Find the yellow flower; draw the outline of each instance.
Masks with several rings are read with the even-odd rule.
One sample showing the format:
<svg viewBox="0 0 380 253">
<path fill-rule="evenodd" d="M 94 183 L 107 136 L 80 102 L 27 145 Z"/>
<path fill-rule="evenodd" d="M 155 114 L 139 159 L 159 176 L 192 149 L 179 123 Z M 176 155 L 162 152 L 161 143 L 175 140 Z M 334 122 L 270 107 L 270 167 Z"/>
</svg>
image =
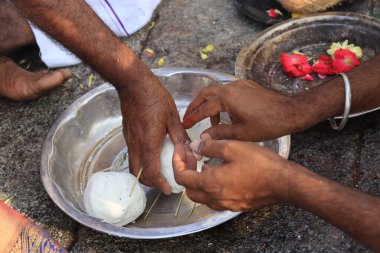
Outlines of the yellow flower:
<svg viewBox="0 0 380 253">
<path fill-rule="evenodd" d="M 332 43 L 332 44 L 329 50 L 327 50 L 327 53 L 334 58 L 335 51 L 339 50 L 340 49 L 347 49 L 354 53 L 359 60 L 363 55 L 362 49 L 354 44 L 348 44 L 348 40 L 345 40 L 345 41 L 341 43 L 337 42 L 338 43 Z"/>
<path fill-rule="evenodd" d="M 208 59 L 208 55 L 204 53 L 201 51 L 200 54 L 202 60 L 207 60 Z"/>
<path fill-rule="evenodd" d="M 215 47 L 212 45 L 210 44 L 208 45 L 202 49 L 202 52 L 205 53 L 209 53 L 213 51 L 214 51 Z"/>
<path fill-rule="evenodd" d="M 165 60 L 164 57 L 161 57 L 158 61 L 157 63 L 159 67 L 161 67 L 165 64 Z"/>
</svg>

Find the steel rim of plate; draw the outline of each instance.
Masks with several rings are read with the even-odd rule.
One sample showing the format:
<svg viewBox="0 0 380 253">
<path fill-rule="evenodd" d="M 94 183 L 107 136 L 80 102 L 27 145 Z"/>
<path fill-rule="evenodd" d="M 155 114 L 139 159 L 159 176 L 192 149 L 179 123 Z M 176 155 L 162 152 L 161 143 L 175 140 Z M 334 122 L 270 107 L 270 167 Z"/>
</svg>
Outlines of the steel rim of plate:
<svg viewBox="0 0 380 253">
<path fill-rule="evenodd" d="M 53 154 L 53 142 L 56 132 L 61 124 L 65 120 L 67 116 L 74 112 L 81 104 L 97 94 L 109 89 L 114 89 L 110 84 L 104 84 L 83 95 L 68 107 L 58 118 L 54 123 L 46 136 L 41 156 L 40 167 L 40 173 L 43 184 L 48 194 L 55 204 L 65 213 L 74 220 L 83 225 L 100 232 L 121 237 L 140 239 L 154 239 L 175 237 L 198 232 L 205 230 L 223 223 L 239 215 L 242 212 L 229 212 L 231 211 L 218 212 L 216 216 L 210 218 L 206 223 L 203 221 L 186 225 L 182 225 L 177 227 L 163 228 L 148 228 L 119 227 L 101 221 L 98 219 L 91 217 L 75 208 L 67 202 L 60 189 L 51 178 L 48 171 L 49 162 Z M 168 77 L 177 74 L 182 74 L 187 73 L 205 75 L 209 76 L 222 83 L 230 82 L 238 79 L 233 76 L 214 71 L 183 68 L 163 68 L 152 70 L 158 76 Z M 279 138 L 279 152 L 283 157 L 288 158 L 290 150 L 290 145 L 291 137 L 288 135 Z"/>
</svg>

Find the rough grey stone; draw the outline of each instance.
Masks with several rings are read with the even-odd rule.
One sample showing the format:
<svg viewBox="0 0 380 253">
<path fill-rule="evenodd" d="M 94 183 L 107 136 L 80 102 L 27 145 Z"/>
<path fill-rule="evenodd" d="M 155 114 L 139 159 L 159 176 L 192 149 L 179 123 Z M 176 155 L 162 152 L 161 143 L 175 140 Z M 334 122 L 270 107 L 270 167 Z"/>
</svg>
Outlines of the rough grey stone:
<svg viewBox="0 0 380 253">
<path fill-rule="evenodd" d="M 103 83 L 102 78 L 96 74 L 87 65 L 81 64 L 71 68 L 76 76 L 62 86 L 35 101 L 19 103 L 0 98 L 0 199 L 11 198 L 12 206 L 25 214 L 48 231 L 66 247 L 77 253 L 84 252 L 365 252 L 366 248 L 338 229 L 308 212 L 292 207 L 281 205 L 243 214 L 233 220 L 204 232 L 172 239 L 158 240 L 136 240 L 114 237 L 93 231 L 76 223 L 57 208 L 49 198 L 40 180 L 39 169 L 40 153 L 44 139 L 51 125 L 67 106 L 89 90 Z M 255 35 L 265 27 L 239 15 L 234 1 L 224 0 L 165 0 L 156 13 L 154 28 L 148 29 L 149 25 L 124 41 L 152 67 L 157 67 L 157 60 L 164 56 L 166 66 L 209 68 L 232 74 L 236 57 L 242 47 L 249 45 Z M 330 129 L 327 120 L 307 131 L 293 136 L 291 159 L 309 168 L 317 173 L 347 185 L 374 194 L 380 194 L 380 176 L 378 168 L 380 154 L 377 148 L 380 140 L 380 112 L 376 112 L 349 121 L 348 125 L 344 131 L 336 132 Z M 360 6 L 360 13 L 380 13 L 380 3 L 375 0 L 367 0 Z M 200 59 L 199 50 L 208 44 L 213 44 L 216 48 L 205 61 Z M 145 48 L 155 49 L 157 57 L 150 59 L 141 54 Z M 30 59 L 33 69 L 42 65 L 36 61 L 35 53 Z M 94 84 L 88 88 L 88 77 L 94 73 Z"/>
</svg>

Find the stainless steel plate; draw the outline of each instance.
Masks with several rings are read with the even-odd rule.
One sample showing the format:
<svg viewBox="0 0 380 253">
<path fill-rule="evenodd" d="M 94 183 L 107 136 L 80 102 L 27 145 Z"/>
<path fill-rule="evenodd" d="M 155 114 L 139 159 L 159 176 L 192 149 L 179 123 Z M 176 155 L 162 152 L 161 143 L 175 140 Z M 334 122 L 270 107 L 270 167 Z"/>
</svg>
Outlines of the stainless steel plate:
<svg viewBox="0 0 380 253">
<path fill-rule="evenodd" d="M 380 53 L 380 21 L 374 18 L 359 14 L 351 13 L 336 12 L 313 15 L 298 19 L 293 19 L 273 26 L 256 35 L 252 39 L 252 44 L 240 51 L 235 64 L 235 73 L 237 77 L 255 81 L 264 87 L 274 90 L 287 95 L 293 95 L 320 85 L 327 80 L 320 80 L 316 77 L 314 81 L 304 81 L 300 78 L 288 78 L 283 72 L 280 63 L 280 56 L 282 52 L 290 53 L 297 50 L 315 58 L 321 55 L 325 55 L 332 42 L 342 42 L 346 40 L 359 46 L 363 49 L 363 59 L 364 61 Z M 374 110 L 372 110 L 349 115 L 352 117 L 364 114 Z"/>
<path fill-rule="evenodd" d="M 109 224 L 89 216 L 83 211 L 82 196 L 84 188 L 89 177 L 93 173 L 108 167 L 112 164 L 125 146 L 125 142 L 121 130 L 121 115 L 118 94 L 110 84 L 104 84 L 81 97 L 68 108 L 56 121 L 49 132 L 44 144 L 41 161 L 41 177 L 46 190 L 55 203 L 68 215 L 80 223 L 91 228 L 105 233 L 123 237 L 148 239 L 173 237 L 201 231 L 219 224 L 236 217 L 240 213 L 228 212 L 217 212 L 203 205 L 197 205 L 192 215 L 188 216 L 194 203 L 185 196 L 177 217 L 174 216 L 181 194 L 174 194 L 170 196 L 162 196 L 155 207 L 146 220 L 142 219 L 147 211 L 135 222 L 124 227 L 120 227 Z M 179 109 L 187 106 L 199 89 L 217 82 L 226 83 L 237 79 L 232 76 L 212 71 L 176 68 L 152 70 L 160 78 L 175 100 L 176 104 Z M 269 147 L 282 156 L 288 158 L 290 146 L 290 135 L 278 139 L 260 144 Z M 157 189 L 145 187 L 147 198 L 147 209 L 149 208 L 158 193 Z"/>
</svg>

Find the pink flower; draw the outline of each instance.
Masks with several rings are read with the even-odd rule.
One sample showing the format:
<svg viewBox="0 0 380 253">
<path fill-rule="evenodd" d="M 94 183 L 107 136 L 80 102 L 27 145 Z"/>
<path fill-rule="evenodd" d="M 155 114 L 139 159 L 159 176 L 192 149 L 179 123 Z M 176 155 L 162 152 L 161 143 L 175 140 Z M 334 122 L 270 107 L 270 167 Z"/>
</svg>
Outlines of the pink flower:
<svg viewBox="0 0 380 253">
<path fill-rule="evenodd" d="M 308 62 L 308 61 L 305 55 L 299 54 L 295 54 L 291 55 L 284 53 L 282 53 L 280 60 L 281 65 L 282 63 L 283 71 L 290 77 L 295 77 L 304 76 L 311 73 L 312 72 L 312 68 Z"/>
<path fill-rule="evenodd" d="M 313 81 L 314 80 L 313 76 L 312 76 L 309 74 L 305 75 L 302 79 L 302 80 L 309 81 Z"/>
<path fill-rule="evenodd" d="M 335 74 L 335 71 L 333 69 L 333 60 L 331 57 L 322 55 L 323 56 L 320 56 L 318 60 L 314 63 L 312 67 L 314 72 L 318 74 L 325 75 L 331 75 Z"/>
<path fill-rule="evenodd" d="M 334 72 L 337 74 L 347 72 L 360 65 L 360 62 L 356 56 L 353 52 L 347 49 L 340 49 L 335 51 L 334 56 L 334 60 L 332 64 Z"/>
</svg>

